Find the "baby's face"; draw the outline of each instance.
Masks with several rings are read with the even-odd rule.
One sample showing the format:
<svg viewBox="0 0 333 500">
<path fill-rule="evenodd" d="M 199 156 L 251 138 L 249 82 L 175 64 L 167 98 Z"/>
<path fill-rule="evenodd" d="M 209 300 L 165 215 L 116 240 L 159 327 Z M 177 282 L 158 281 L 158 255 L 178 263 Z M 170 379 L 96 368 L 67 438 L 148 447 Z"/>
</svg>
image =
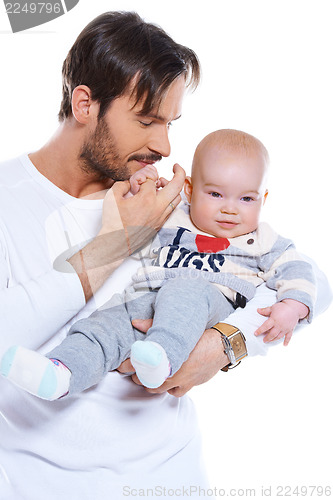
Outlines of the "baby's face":
<svg viewBox="0 0 333 500">
<path fill-rule="evenodd" d="M 264 185 L 266 169 L 266 161 L 261 152 L 257 151 L 242 152 L 221 150 L 215 146 L 205 148 L 195 155 L 193 166 L 192 178 L 186 178 L 185 193 L 190 204 L 190 214 L 192 222 L 197 228 L 214 236 L 219 237 L 231 238 L 252 232 L 258 227 L 260 212 L 267 195 Z"/>
</svg>

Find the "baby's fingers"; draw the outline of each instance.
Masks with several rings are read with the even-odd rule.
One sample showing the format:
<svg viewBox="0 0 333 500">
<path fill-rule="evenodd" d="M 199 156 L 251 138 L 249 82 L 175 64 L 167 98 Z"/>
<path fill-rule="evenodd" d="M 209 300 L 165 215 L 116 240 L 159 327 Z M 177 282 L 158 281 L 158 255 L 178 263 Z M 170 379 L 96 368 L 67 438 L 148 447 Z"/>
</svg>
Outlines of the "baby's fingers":
<svg viewBox="0 0 333 500">
<path fill-rule="evenodd" d="M 258 307 L 257 312 L 260 314 L 267 317 L 270 316 L 271 312 L 272 312 L 272 308 L 269 306 L 267 307 L 263 308 L 259 308 Z"/>
<path fill-rule="evenodd" d="M 133 175 L 138 177 L 141 178 L 143 177 L 146 180 L 148 178 L 152 180 L 157 181 L 159 177 L 157 169 L 154 165 L 146 165 L 146 166 L 139 170 L 135 173 Z"/>
<path fill-rule="evenodd" d="M 291 331 L 292 332 L 288 332 L 285 337 L 283 344 L 284 346 L 288 346 L 289 343 L 291 339 L 292 335 L 293 332 Z"/>
<path fill-rule="evenodd" d="M 170 181 L 169 181 L 163 177 L 160 177 L 156 184 L 158 188 L 162 188 L 166 186 Z"/>
<path fill-rule="evenodd" d="M 254 335 L 257 336 L 267 333 L 274 325 L 274 321 L 270 319 L 267 319 L 254 333 Z"/>
<path fill-rule="evenodd" d="M 265 336 L 263 340 L 264 343 L 267 343 L 275 341 L 283 337 L 284 335 L 280 330 L 276 328 L 272 328 L 270 332 L 266 335 Z"/>
</svg>

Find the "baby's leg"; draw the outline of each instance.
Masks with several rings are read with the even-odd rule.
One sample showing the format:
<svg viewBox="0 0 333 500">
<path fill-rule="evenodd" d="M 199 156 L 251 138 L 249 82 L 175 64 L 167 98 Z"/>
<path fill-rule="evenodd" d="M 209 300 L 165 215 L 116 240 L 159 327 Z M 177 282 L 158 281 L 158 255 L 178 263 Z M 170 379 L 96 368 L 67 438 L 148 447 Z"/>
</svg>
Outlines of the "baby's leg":
<svg viewBox="0 0 333 500">
<path fill-rule="evenodd" d="M 69 368 L 72 373 L 69 391 L 69 395 L 80 392 L 95 385 L 111 371 L 117 369 L 123 360 L 129 357 L 131 346 L 137 339 L 145 338 L 145 334 L 134 331 L 127 308 L 127 294 L 115 295 L 107 304 L 87 318 L 79 321 L 72 326 L 68 335 L 61 344 L 50 352 L 48 356 L 59 360 Z M 134 295 L 132 302 L 140 301 Z"/>
<path fill-rule="evenodd" d="M 157 293 L 155 304 L 155 310 L 153 326 L 149 329 L 146 340 L 137 342 L 132 346 L 131 361 L 141 382 L 146 386 L 151 388 L 160 386 L 168 376 L 175 373 L 181 366 L 195 346 L 206 328 L 212 326 L 228 316 L 234 309 L 232 305 L 216 287 L 203 278 L 185 278 L 177 278 L 168 280 Z"/>
<path fill-rule="evenodd" d="M 62 343 L 45 356 L 20 346 L 14 346 L 7 351 L 1 361 L 0 366 L 0 372 L 14 383 L 28 392 L 43 399 L 52 400 L 60 398 L 68 393 L 72 394 L 80 392 L 98 383 L 109 371 L 117 368 L 123 360 L 129 356 L 131 346 L 139 337 L 144 339 L 145 335 L 133 330 L 127 309 L 126 294 L 114 296 L 102 310 L 97 311 L 88 318 L 79 321 L 73 325 L 67 336 Z"/>
</svg>

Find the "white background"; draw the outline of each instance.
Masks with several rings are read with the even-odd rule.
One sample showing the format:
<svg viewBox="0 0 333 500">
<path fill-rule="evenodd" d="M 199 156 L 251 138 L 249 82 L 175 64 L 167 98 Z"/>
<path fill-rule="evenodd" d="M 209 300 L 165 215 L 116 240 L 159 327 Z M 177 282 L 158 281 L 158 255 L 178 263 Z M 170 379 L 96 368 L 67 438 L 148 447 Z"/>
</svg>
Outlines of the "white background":
<svg viewBox="0 0 333 500">
<path fill-rule="evenodd" d="M 183 108 L 183 118 L 172 126 L 171 139 L 173 148 L 171 157 L 162 161 L 161 172 L 170 179 L 171 165 L 177 161 L 189 172 L 194 147 L 203 136 L 217 128 L 236 128 L 251 133 L 263 141 L 271 155 L 270 194 L 262 216 L 284 235 L 293 238 L 300 250 L 314 258 L 332 282 L 333 275 L 331 261 L 332 176 L 333 158 L 332 148 L 333 86 L 332 58 L 333 36 L 330 1 L 284 0 L 230 0 L 208 1 L 169 0 L 165 2 L 154 0 L 80 0 L 79 4 L 67 14 L 47 24 L 25 32 L 12 35 L 2 2 L 0 8 L 0 38 L 1 160 L 39 148 L 57 128 L 57 114 L 60 101 L 62 62 L 80 30 L 95 16 L 107 10 L 135 10 L 147 20 L 159 24 L 177 41 L 195 50 L 202 64 L 203 80 L 198 90 L 187 98 Z M 203 434 L 206 461 L 212 485 L 218 488 L 255 488 L 259 497 L 263 486 L 332 485 L 332 350 L 331 310 L 295 335 L 288 348 L 274 347 L 267 357 L 246 360 L 233 372 L 219 374 L 210 382 L 191 391 L 197 406 Z"/>
</svg>

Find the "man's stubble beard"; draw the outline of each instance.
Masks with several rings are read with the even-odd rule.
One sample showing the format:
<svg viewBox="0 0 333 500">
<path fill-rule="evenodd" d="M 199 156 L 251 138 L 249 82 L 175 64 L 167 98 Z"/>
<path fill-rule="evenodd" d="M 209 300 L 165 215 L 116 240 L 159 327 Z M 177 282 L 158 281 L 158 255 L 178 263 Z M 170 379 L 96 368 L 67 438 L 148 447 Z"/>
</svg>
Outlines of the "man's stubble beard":
<svg viewBox="0 0 333 500">
<path fill-rule="evenodd" d="M 108 179 L 116 181 L 128 180 L 131 174 L 128 166 L 123 164 L 122 163 L 114 140 L 103 117 L 97 121 L 98 122 L 94 132 L 88 140 L 83 144 L 79 158 L 79 165 L 84 172 L 89 175 L 94 174 L 99 182 Z"/>
</svg>

